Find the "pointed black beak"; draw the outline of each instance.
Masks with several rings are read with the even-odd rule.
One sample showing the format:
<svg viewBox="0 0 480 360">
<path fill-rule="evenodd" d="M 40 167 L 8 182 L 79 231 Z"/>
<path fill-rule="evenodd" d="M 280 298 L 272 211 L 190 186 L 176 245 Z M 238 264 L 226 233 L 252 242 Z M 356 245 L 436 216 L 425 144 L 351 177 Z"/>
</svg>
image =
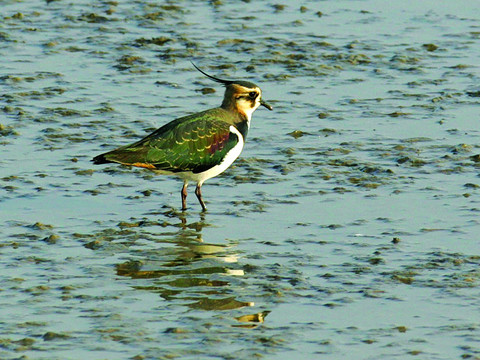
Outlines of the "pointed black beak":
<svg viewBox="0 0 480 360">
<path fill-rule="evenodd" d="M 260 103 L 261 105 L 265 107 L 269 110 L 273 110 L 273 107 L 265 101 L 262 99 L 261 98 Z"/>
</svg>

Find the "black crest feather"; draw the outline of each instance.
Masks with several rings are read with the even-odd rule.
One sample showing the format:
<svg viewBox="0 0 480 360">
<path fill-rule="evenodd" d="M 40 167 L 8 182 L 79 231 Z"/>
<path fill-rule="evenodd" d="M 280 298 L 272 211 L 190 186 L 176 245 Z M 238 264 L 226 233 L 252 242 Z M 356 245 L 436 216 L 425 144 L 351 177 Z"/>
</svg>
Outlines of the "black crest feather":
<svg viewBox="0 0 480 360">
<path fill-rule="evenodd" d="M 191 62 L 194 67 L 200 72 L 204 75 L 212 80 L 222 84 L 225 86 L 231 85 L 231 84 L 235 83 L 234 81 L 221 79 L 208 74 L 195 65 L 193 62 Z"/>
</svg>

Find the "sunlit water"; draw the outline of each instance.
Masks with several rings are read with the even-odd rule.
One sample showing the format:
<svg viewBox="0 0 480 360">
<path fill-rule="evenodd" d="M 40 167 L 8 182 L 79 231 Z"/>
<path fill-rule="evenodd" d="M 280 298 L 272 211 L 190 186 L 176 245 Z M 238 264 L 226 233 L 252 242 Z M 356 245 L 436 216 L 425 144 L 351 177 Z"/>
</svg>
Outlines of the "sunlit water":
<svg viewBox="0 0 480 360">
<path fill-rule="evenodd" d="M 405 2 L 363 1 L 251 2 L 245 1 L 112 2 L 62 1 L 0 1 L 0 138 L 2 153 L 0 160 L 0 359 L 216 359 L 388 359 L 480 359 L 479 272 L 479 107 L 480 9 L 475 2 L 409 1 Z M 133 141 L 174 118 L 221 104 L 222 88 L 192 69 L 191 60 L 218 77 L 246 79 L 258 83 L 276 110 L 257 109 L 242 157 L 228 170 L 202 187 L 209 211 L 203 215 L 192 193 L 187 213 L 180 212 L 180 181 L 138 169 L 92 165 L 89 160 L 95 155 Z M 203 95 L 203 88 L 214 88 L 217 92 Z"/>
</svg>

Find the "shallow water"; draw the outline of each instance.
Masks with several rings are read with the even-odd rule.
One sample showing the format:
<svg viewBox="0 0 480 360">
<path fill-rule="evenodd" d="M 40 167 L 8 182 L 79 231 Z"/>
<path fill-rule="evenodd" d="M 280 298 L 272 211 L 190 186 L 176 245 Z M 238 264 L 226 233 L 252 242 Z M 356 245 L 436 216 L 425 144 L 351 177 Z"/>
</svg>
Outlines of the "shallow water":
<svg viewBox="0 0 480 360">
<path fill-rule="evenodd" d="M 478 74 L 480 9 L 472 2 L 387 2 L 371 1 L 240 2 L 230 1 L 128 2 L 2 1 L 0 19 L 0 146 L 0 235 L 0 359 L 50 359 L 247 359 L 378 358 L 480 359 L 479 273 L 480 255 L 478 244 L 479 186 Z M 275 111 L 257 110 L 242 158 L 222 175 L 207 182 L 202 190 L 209 209 L 205 215 L 191 193 L 188 212 L 180 212 L 180 181 L 138 169 L 91 165 L 92 156 L 133 141 L 173 118 L 219 105 L 223 90 L 194 70 L 189 60 L 218 77 L 247 79 L 260 85 Z M 204 88 L 215 88 L 215 93 L 201 94 Z"/>
</svg>

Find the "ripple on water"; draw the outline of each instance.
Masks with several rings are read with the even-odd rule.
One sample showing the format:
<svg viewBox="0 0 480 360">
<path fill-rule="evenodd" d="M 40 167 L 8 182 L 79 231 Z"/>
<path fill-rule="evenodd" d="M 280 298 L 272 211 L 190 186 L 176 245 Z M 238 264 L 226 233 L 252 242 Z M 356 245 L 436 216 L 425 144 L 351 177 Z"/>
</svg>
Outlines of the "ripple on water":
<svg viewBox="0 0 480 360">
<path fill-rule="evenodd" d="M 478 176 L 479 152 L 477 66 L 477 10 L 472 4 L 420 2 L 405 7 L 390 3 L 387 11 L 374 1 L 343 3 L 332 1 L 277 4 L 229 1 L 164 3 L 67 2 L 49 1 L 32 4 L 5 0 L 0 17 L 0 63 L 4 72 L 0 78 L 0 146 L 4 149 L 0 160 L 1 282 L 0 358 L 69 358 L 270 358 L 349 358 L 353 352 L 366 359 L 417 356 L 439 359 L 476 358 L 478 327 L 472 317 L 478 308 Z M 94 167 L 89 161 L 94 155 L 134 141 L 174 118 L 218 105 L 223 90 L 198 74 L 190 64 L 192 60 L 210 73 L 227 78 L 247 78 L 261 85 L 264 97 L 274 105 L 275 112 L 256 111 L 243 155 L 227 172 L 203 187 L 210 212 L 200 215 L 193 195 L 186 213 L 178 212 L 180 183 L 142 170 L 116 166 Z"/>
</svg>

